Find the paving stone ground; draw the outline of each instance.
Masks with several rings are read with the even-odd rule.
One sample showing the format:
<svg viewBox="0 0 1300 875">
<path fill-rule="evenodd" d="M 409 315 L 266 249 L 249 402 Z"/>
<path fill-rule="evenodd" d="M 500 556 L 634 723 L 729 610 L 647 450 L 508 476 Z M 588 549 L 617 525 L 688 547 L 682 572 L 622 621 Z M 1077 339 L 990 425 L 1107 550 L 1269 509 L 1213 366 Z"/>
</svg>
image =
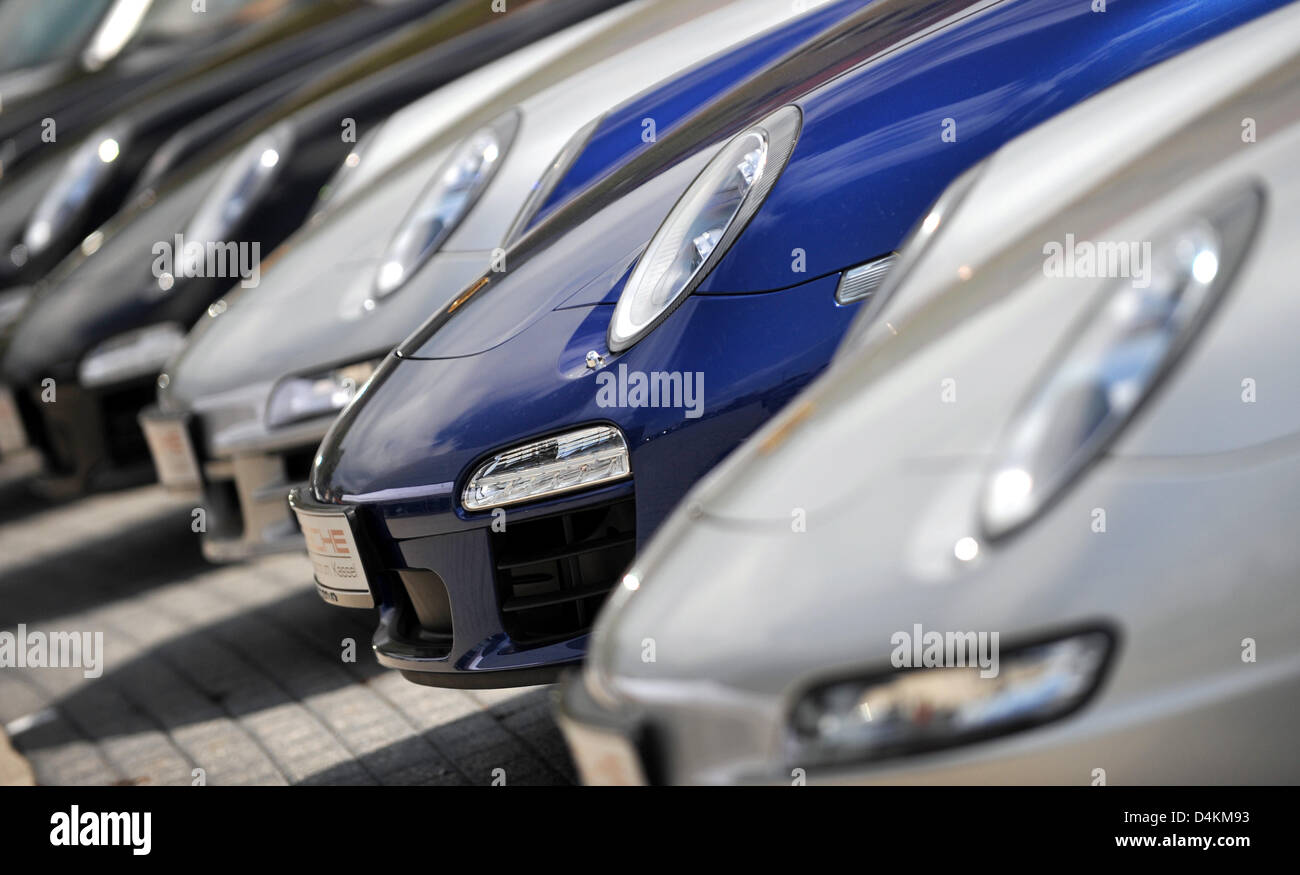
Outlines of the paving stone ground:
<svg viewBox="0 0 1300 875">
<path fill-rule="evenodd" d="M 102 675 L 86 679 L 83 669 L 0 668 L 0 724 L 41 784 L 191 784 L 200 768 L 206 784 L 491 784 L 501 768 L 509 785 L 570 783 L 576 779 L 566 748 L 550 716 L 548 690 L 458 691 L 415 686 L 377 664 L 367 648 L 375 619 L 370 611 L 332 609 L 315 596 L 305 556 L 282 556 L 226 567 L 205 563 L 190 527 L 190 506 L 151 486 L 54 504 L 33 497 L 0 468 L 0 631 L 102 632 L 104 648 Z M 356 641 L 356 662 L 343 661 L 343 640 Z"/>
</svg>

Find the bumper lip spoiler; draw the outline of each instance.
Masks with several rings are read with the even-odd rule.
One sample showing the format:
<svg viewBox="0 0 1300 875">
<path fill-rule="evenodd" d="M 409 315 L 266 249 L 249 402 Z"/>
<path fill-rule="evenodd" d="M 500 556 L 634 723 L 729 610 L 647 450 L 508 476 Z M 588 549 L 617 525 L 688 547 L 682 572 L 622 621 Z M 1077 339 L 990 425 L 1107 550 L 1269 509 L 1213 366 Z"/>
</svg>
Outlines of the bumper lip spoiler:
<svg viewBox="0 0 1300 875">
<path fill-rule="evenodd" d="M 500 631 L 466 649 L 456 647 L 454 640 L 410 641 L 395 634 L 400 609 L 387 602 L 378 588 L 384 586 L 384 569 L 373 567 L 375 552 L 362 527 L 354 524 L 364 505 L 325 502 L 316 498 L 309 484 L 291 489 L 288 499 L 291 509 L 310 513 L 348 516 L 354 523 L 352 530 L 357 539 L 373 602 L 362 595 L 345 594 L 366 601 L 354 607 L 378 608 L 378 623 L 372 639 L 372 650 L 380 665 L 399 671 L 407 680 L 426 686 L 460 689 L 487 689 L 552 684 L 566 670 L 580 665 L 584 655 L 578 645 L 586 640 L 588 632 L 564 641 L 554 642 L 534 652 L 519 652 L 507 660 L 516 664 L 490 665 L 501 656 L 496 649 L 510 642 Z M 317 583 L 317 591 L 329 605 L 347 607 L 349 601 L 344 594 L 331 591 Z M 556 659 L 556 648 L 570 650 Z"/>
<path fill-rule="evenodd" d="M 463 689 L 485 689 L 541 685 L 555 683 L 565 671 L 581 665 L 581 658 L 518 667 L 466 669 L 458 666 L 465 660 L 454 661 L 450 636 L 445 643 L 421 643 L 402 640 L 392 633 L 398 618 L 397 609 L 381 608 L 378 625 L 372 639 L 372 650 L 380 665 L 397 670 L 409 681 L 428 686 Z"/>
</svg>

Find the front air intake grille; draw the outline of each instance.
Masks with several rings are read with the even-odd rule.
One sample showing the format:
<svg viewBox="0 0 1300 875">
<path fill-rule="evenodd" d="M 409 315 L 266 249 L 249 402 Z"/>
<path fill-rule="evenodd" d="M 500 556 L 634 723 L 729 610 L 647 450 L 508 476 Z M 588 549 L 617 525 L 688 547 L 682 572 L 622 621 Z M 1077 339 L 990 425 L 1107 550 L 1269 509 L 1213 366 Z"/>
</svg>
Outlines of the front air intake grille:
<svg viewBox="0 0 1300 875">
<path fill-rule="evenodd" d="M 451 608 L 446 586 L 440 576 L 433 572 L 421 569 L 394 569 L 389 572 L 387 591 L 399 609 L 395 613 L 393 636 L 405 644 L 418 647 L 426 657 L 444 657 L 450 653 L 453 643 Z"/>
<path fill-rule="evenodd" d="M 498 600 L 503 627 L 516 645 L 527 647 L 573 638 L 588 631 L 599 607 L 635 555 L 635 515 L 634 500 L 626 500 L 543 518 L 509 522 L 505 531 L 491 534 Z"/>
</svg>

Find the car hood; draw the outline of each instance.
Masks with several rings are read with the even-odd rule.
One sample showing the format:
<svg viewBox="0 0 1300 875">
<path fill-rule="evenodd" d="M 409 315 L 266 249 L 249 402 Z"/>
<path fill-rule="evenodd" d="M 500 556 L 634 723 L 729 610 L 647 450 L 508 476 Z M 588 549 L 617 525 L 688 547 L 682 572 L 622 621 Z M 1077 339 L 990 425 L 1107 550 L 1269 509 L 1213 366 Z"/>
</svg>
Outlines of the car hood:
<svg viewBox="0 0 1300 875">
<path fill-rule="evenodd" d="M 1272 0 L 1197 0 L 1181 3 L 1118 4 L 1100 16 L 1074 0 L 1004 4 L 954 23 L 934 37 L 800 99 L 804 117 L 803 133 L 787 168 L 754 219 L 698 290 L 703 293 L 753 292 L 791 285 L 792 246 L 805 250 L 807 278 L 837 272 L 898 248 L 915 220 L 959 172 L 1029 126 L 1149 66 L 1283 4 Z"/>
<path fill-rule="evenodd" d="M 1071 0 L 1030 0 L 1023 2 L 901 4 L 878 0 L 712 103 L 550 215 L 507 253 L 507 273 L 483 275 L 466 296 L 435 315 L 400 347 L 407 358 L 444 358 L 476 354 L 506 342 L 543 314 L 559 306 L 615 301 L 631 266 L 693 174 L 679 175 L 669 184 L 664 171 L 692 163 L 697 172 L 710 151 L 746 125 L 782 105 L 796 103 L 805 115 L 799 139 L 781 178 L 736 243 L 698 288 L 700 294 L 754 293 L 780 289 L 857 265 L 897 249 L 914 223 L 949 181 L 1014 135 L 1139 70 L 1280 4 L 1275 0 L 1243 3 L 1209 0 L 1180 5 L 1175 14 L 1164 4 L 1118 7 L 1100 18 Z M 944 121 L 959 119 L 954 142 L 944 138 Z M 801 249 L 805 264 L 801 273 L 791 268 Z M 598 213 L 608 228 L 589 220 Z"/>
<path fill-rule="evenodd" d="M 402 288 L 367 310 L 380 259 L 410 206 L 413 191 L 418 191 L 443 160 L 447 150 L 439 150 L 381 179 L 362 199 L 327 222 L 304 232 L 265 273 L 258 288 L 246 290 L 235 287 L 200 319 L 179 358 L 168 368 L 169 385 L 159 396 L 165 409 L 186 409 L 203 397 L 250 383 L 318 370 L 383 355 L 429 311 L 430 302 Z M 488 261 L 486 253 L 436 253 L 425 268 L 444 287 L 456 288 L 478 275 Z"/>
</svg>

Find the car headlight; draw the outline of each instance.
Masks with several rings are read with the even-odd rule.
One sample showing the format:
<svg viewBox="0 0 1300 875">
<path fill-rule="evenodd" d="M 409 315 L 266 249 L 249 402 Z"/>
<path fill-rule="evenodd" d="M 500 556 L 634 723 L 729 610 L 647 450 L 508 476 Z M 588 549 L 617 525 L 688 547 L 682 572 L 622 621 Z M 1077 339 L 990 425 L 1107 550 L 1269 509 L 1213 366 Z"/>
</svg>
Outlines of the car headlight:
<svg viewBox="0 0 1300 875">
<path fill-rule="evenodd" d="M 267 404 L 267 425 L 273 428 L 334 413 L 346 406 L 358 393 L 360 389 L 370 378 L 382 360 L 374 360 L 342 367 L 317 376 L 293 376 L 281 380 L 272 391 Z"/>
<path fill-rule="evenodd" d="M 24 231 L 23 243 L 29 257 L 44 251 L 60 234 L 64 233 L 111 178 L 113 165 L 125 146 L 126 138 L 124 130 L 111 126 L 96 131 L 76 149 L 38 203 Z"/>
<path fill-rule="evenodd" d="M 1191 342 L 1223 294 L 1247 249 L 1262 210 L 1262 194 L 1253 186 L 1222 199 L 1184 220 L 1170 233 L 1158 236 L 1151 250 L 1149 283 L 1144 286 L 1130 279 L 1116 281 L 1113 288 L 1068 336 L 1073 340 L 1018 411 L 994 453 L 994 464 L 982 487 L 980 508 L 984 533 L 990 539 L 1002 537 L 1027 523 L 1053 500 L 1114 441 Z"/>
<path fill-rule="evenodd" d="M 778 179 L 794 147 L 801 125 L 801 112 L 791 104 L 776 111 L 726 143 L 689 186 L 649 242 L 619 298 L 607 334 L 608 347 L 613 353 L 628 349 L 663 320 L 692 292 L 714 267 L 754 215 Z"/>
<path fill-rule="evenodd" d="M 225 241 L 262 197 L 269 191 L 293 144 L 292 128 L 286 123 L 281 123 L 263 132 L 251 140 L 223 170 L 216 183 L 205 197 L 183 233 L 186 240 L 202 244 Z M 205 256 L 198 250 L 204 247 L 194 247 L 190 254 L 177 252 L 176 256 L 187 276 L 201 271 L 202 264 L 192 263 Z"/>
<path fill-rule="evenodd" d="M 630 475 L 629 455 L 626 441 L 619 430 L 610 426 L 593 426 L 529 443 L 498 453 L 478 467 L 468 481 L 462 493 L 462 503 L 466 510 L 477 511 L 538 499 L 624 478 Z"/>
<path fill-rule="evenodd" d="M 824 684 L 807 691 L 797 700 L 789 717 L 785 755 L 790 766 L 850 765 L 962 744 L 1059 719 L 1083 705 L 1101 683 L 1112 645 L 1112 635 L 1098 629 L 998 654 L 996 675 L 984 677 L 979 666 L 896 669 L 885 674 Z"/>
<path fill-rule="evenodd" d="M 442 245 L 482 194 L 500 165 L 518 127 L 519 115 L 512 110 L 493 123 L 477 131 L 456 147 L 434 177 L 404 221 L 381 260 L 374 284 L 374 296 L 381 298 L 394 292 Z"/>
<path fill-rule="evenodd" d="M 186 333 L 180 324 L 169 322 L 152 325 L 117 335 L 97 345 L 81 360 L 78 373 L 80 384 L 87 389 L 156 374 L 161 371 L 165 365 L 183 346 Z"/>
</svg>

